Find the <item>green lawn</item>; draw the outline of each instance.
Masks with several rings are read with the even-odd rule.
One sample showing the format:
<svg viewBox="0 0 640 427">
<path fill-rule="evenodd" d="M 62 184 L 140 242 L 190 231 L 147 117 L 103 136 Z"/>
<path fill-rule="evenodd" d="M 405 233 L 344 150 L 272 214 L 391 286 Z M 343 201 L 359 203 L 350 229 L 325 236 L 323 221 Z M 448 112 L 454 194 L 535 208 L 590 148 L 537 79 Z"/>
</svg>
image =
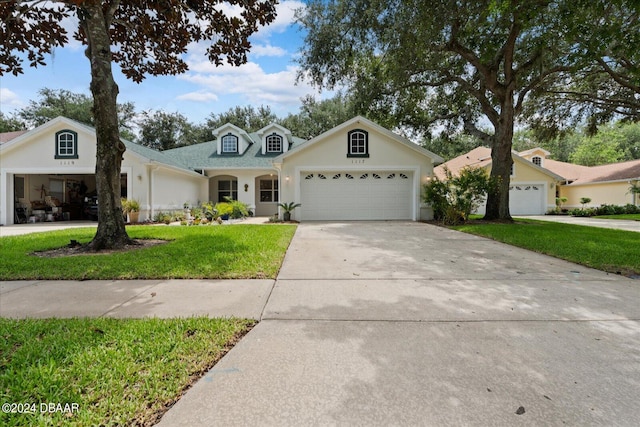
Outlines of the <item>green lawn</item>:
<svg viewBox="0 0 640 427">
<path fill-rule="evenodd" d="M 604 271 L 628 275 L 633 274 L 640 274 L 640 233 L 629 231 L 616 230 L 540 221 L 518 219 L 513 224 L 495 223 L 475 223 L 471 222 L 465 225 L 452 227 L 457 230 L 490 238 L 502 242 L 577 263 Z"/>
<path fill-rule="evenodd" d="M 226 226 L 177 227 L 173 226 L 134 226 L 126 228 L 130 237 L 137 239 L 157 239 L 170 240 L 167 244 L 120 253 L 46 258 L 34 256 L 33 252 L 63 247 L 73 239 L 83 243 L 89 242 L 95 233 L 95 229 L 72 229 L 10 237 L 0 237 L 0 280 L 49 279 L 154 279 L 177 278 L 275 278 L 296 227 L 292 225 L 232 225 Z"/>
<path fill-rule="evenodd" d="M 0 401 L 4 405 L 0 415 L 0 426 L 51 426 L 58 425 L 89 426 L 132 425 L 151 426 L 181 395 L 190 384 L 209 370 L 239 338 L 253 326 L 254 321 L 233 319 L 210 319 L 201 317 L 182 319 L 74 319 L 18 320 L 0 319 Z M 53 404 L 54 413 L 48 404 Z M 24 413 L 25 409 L 35 412 Z"/>
<path fill-rule="evenodd" d="M 592 218 L 599 219 L 612 219 L 629 220 L 633 220 L 640 221 L 640 214 L 622 214 L 618 215 L 607 215 L 595 216 Z"/>
</svg>

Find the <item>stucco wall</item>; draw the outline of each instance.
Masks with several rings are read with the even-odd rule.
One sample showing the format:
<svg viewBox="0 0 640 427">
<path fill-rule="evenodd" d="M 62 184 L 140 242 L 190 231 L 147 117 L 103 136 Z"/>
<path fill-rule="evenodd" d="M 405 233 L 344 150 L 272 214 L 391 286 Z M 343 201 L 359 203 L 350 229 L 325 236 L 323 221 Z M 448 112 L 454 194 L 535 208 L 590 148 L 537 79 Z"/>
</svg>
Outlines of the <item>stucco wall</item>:
<svg viewBox="0 0 640 427">
<path fill-rule="evenodd" d="M 593 200 L 586 206 L 595 207 L 605 204 L 622 205 L 634 202 L 633 194 L 629 193 L 630 184 L 624 180 L 623 182 L 603 183 L 594 183 L 586 185 L 579 185 L 573 186 L 571 185 L 561 186 L 560 190 L 561 196 L 569 198 L 563 206 L 567 208 L 582 207 L 579 199 L 586 197 Z"/>
</svg>

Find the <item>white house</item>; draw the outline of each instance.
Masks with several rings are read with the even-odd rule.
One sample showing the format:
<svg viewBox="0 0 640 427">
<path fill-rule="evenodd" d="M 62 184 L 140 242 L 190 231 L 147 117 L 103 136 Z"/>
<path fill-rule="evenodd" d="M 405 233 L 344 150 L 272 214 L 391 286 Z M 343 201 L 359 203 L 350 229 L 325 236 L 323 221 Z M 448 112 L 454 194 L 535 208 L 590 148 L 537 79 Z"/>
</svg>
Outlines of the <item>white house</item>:
<svg viewBox="0 0 640 427">
<path fill-rule="evenodd" d="M 412 220 L 429 219 L 433 213 L 421 201 L 422 186 L 433 174 L 434 165 L 444 160 L 439 156 L 362 117 L 356 117 L 309 141 L 294 137 L 291 132 L 276 123 L 251 134 L 229 123 L 214 131 L 214 141 L 159 152 L 127 141 L 122 167 L 122 195 L 140 201 L 141 207 L 140 220 L 153 217 L 155 212 L 182 208 L 184 203 L 195 204 L 201 201 L 223 201 L 225 196 L 247 203 L 259 217 L 278 213 L 277 202 L 295 202 L 303 205 L 293 213 L 296 220 Z M 26 208 L 30 217 L 36 211 L 41 219 L 82 219 L 86 197 L 95 194 L 95 129 L 72 120 L 59 117 L 33 130 L 23 133 L 4 134 L 0 141 L 0 224 L 14 224 L 16 208 Z M 54 205 L 55 216 L 48 214 Z"/>
</svg>

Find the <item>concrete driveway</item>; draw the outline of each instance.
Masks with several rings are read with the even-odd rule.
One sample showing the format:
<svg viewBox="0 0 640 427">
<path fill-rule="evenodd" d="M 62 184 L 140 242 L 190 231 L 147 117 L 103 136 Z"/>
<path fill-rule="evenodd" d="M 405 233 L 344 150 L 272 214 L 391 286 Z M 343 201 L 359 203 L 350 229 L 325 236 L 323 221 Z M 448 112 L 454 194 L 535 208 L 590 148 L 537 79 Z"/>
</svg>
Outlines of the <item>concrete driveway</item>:
<svg viewBox="0 0 640 427">
<path fill-rule="evenodd" d="M 400 425 L 599 425 L 640 426 L 640 281 L 607 274 L 477 237 L 421 223 L 387 222 L 304 223 L 299 226 L 262 316 L 262 321 L 162 418 L 161 426 L 304 425 L 350 425 L 377 426 Z"/>
</svg>

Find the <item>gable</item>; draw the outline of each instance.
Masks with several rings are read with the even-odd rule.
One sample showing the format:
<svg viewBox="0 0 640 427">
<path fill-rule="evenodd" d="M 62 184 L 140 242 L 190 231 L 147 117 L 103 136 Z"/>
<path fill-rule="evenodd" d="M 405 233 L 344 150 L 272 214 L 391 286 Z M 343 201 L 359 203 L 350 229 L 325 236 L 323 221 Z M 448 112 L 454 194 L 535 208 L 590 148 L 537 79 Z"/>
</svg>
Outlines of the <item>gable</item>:
<svg viewBox="0 0 640 427">
<path fill-rule="evenodd" d="M 362 117 L 356 117 L 322 134 L 306 143 L 293 148 L 275 159 L 275 163 L 290 162 L 303 163 L 307 165 L 331 165 L 337 167 L 356 165 L 374 166 L 431 164 L 443 161 L 441 157 L 397 135 Z"/>
</svg>

